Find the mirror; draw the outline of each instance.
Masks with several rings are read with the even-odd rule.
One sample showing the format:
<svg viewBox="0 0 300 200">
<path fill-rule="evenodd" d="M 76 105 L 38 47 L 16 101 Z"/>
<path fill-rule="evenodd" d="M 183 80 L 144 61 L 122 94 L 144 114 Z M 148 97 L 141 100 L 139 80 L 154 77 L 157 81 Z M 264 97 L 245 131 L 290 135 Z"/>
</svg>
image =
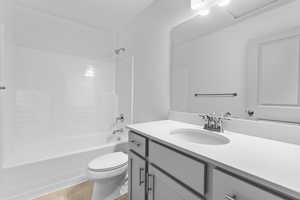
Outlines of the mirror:
<svg viewBox="0 0 300 200">
<path fill-rule="evenodd" d="M 220 113 L 231 112 L 234 117 L 252 119 L 261 119 L 300 123 L 300 28 L 300 24 L 295 20 L 299 15 L 300 1 L 286 1 L 256 0 L 252 1 L 244 0 L 233 0 L 229 7 L 223 8 L 214 8 L 208 16 L 197 16 L 177 26 L 172 30 L 171 37 L 171 109 L 175 111 L 202 113 L 216 112 Z"/>
</svg>

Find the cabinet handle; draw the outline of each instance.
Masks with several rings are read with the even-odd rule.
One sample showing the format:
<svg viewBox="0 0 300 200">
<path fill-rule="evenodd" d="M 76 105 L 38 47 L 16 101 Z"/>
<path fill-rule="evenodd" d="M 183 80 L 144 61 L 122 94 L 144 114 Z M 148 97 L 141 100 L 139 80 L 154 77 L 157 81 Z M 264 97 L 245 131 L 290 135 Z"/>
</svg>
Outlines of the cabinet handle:
<svg viewBox="0 0 300 200">
<path fill-rule="evenodd" d="M 130 140 L 131 143 L 134 144 L 138 147 L 142 146 L 141 145 L 141 144 L 134 140 Z"/>
<path fill-rule="evenodd" d="M 151 194 L 152 198 L 152 200 L 155 200 L 155 190 L 154 192 L 155 184 L 155 176 L 151 174 L 148 174 L 148 194 Z M 152 178 L 152 184 L 151 186 L 150 181 Z M 150 198 L 148 199 L 150 200 Z"/>
<path fill-rule="evenodd" d="M 142 177 L 145 177 L 141 174 L 146 170 L 144 168 L 140 168 L 139 171 L 139 186 L 140 186 L 146 182 L 143 180 L 142 181 Z"/>
<path fill-rule="evenodd" d="M 225 199 L 228 200 L 236 200 L 236 195 L 225 194 Z"/>
</svg>

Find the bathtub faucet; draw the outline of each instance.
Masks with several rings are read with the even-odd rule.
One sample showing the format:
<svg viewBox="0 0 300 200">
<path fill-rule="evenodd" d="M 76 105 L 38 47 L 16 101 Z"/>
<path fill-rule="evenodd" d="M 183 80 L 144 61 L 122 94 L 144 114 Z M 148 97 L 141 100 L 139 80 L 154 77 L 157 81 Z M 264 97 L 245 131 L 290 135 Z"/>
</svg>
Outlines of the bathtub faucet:
<svg viewBox="0 0 300 200">
<path fill-rule="evenodd" d="M 112 134 L 114 135 L 119 134 L 124 132 L 124 129 L 122 128 L 120 129 L 113 130 Z"/>
<path fill-rule="evenodd" d="M 119 120 L 122 124 L 125 120 L 125 117 L 123 113 L 122 113 L 117 117 L 116 118 L 116 124 Z"/>
<path fill-rule="evenodd" d="M 112 134 L 117 136 L 117 140 L 120 141 L 121 139 L 121 133 L 125 132 L 124 131 L 124 129 L 122 128 L 114 130 L 113 130 Z"/>
</svg>

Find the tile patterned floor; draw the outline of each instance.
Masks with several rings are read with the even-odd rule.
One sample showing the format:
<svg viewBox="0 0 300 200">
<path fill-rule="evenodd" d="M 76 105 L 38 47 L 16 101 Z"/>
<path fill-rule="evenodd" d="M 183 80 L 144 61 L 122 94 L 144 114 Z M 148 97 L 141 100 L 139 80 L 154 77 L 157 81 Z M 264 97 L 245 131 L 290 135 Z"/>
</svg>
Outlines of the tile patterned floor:
<svg viewBox="0 0 300 200">
<path fill-rule="evenodd" d="M 91 200 L 91 196 L 92 192 L 93 184 L 92 182 L 85 182 L 78 185 L 73 186 L 59 191 L 51 193 L 47 195 L 40 197 L 34 200 Z M 128 200 L 128 196 L 126 194 L 118 199 L 115 200 Z"/>
</svg>

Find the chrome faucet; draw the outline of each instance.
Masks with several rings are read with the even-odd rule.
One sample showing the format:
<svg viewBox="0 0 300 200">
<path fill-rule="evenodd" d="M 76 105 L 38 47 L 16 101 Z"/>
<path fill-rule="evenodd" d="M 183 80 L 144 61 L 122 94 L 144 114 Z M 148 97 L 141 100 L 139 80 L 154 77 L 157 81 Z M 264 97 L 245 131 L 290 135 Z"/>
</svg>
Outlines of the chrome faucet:
<svg viewBox="0 0 300 200">
<path fill-rule="evenodd" d="M 122 128 L 120 129 L 113 130 L 112 134 L 114 135 L 123 133 L 124 131 L 124 129 Z"/>
<path fill-rule="evenodd" d="M 226 113 L 220 116 L 217 116 L 216 113 L 208 114 L 199 114 L 199 118 L 200 117 L 205 121 L 204 128 L 204 129 L 212 131 L 220 132 L 224 132 L 224 121 L 226 120 L 230 120 L 231 113 L 229 112 Z"/>
<path fill-rule="evenodd" d="M 117 136 L 117 140 L 120 141 L 121 140 L 121 136 L 123 135 L 121 135 L 124 131 L 124 129 L 122 128 L 114 130 L 113 130 L 112 134 Z"/>
<path fill-rule="evenodd" d="M 117 117 L 115 118 L 116 122 L 120 121 L 122 124 L 125 120 L 125 117 L 123 113 L 122 113 Z"/>
</svg>

